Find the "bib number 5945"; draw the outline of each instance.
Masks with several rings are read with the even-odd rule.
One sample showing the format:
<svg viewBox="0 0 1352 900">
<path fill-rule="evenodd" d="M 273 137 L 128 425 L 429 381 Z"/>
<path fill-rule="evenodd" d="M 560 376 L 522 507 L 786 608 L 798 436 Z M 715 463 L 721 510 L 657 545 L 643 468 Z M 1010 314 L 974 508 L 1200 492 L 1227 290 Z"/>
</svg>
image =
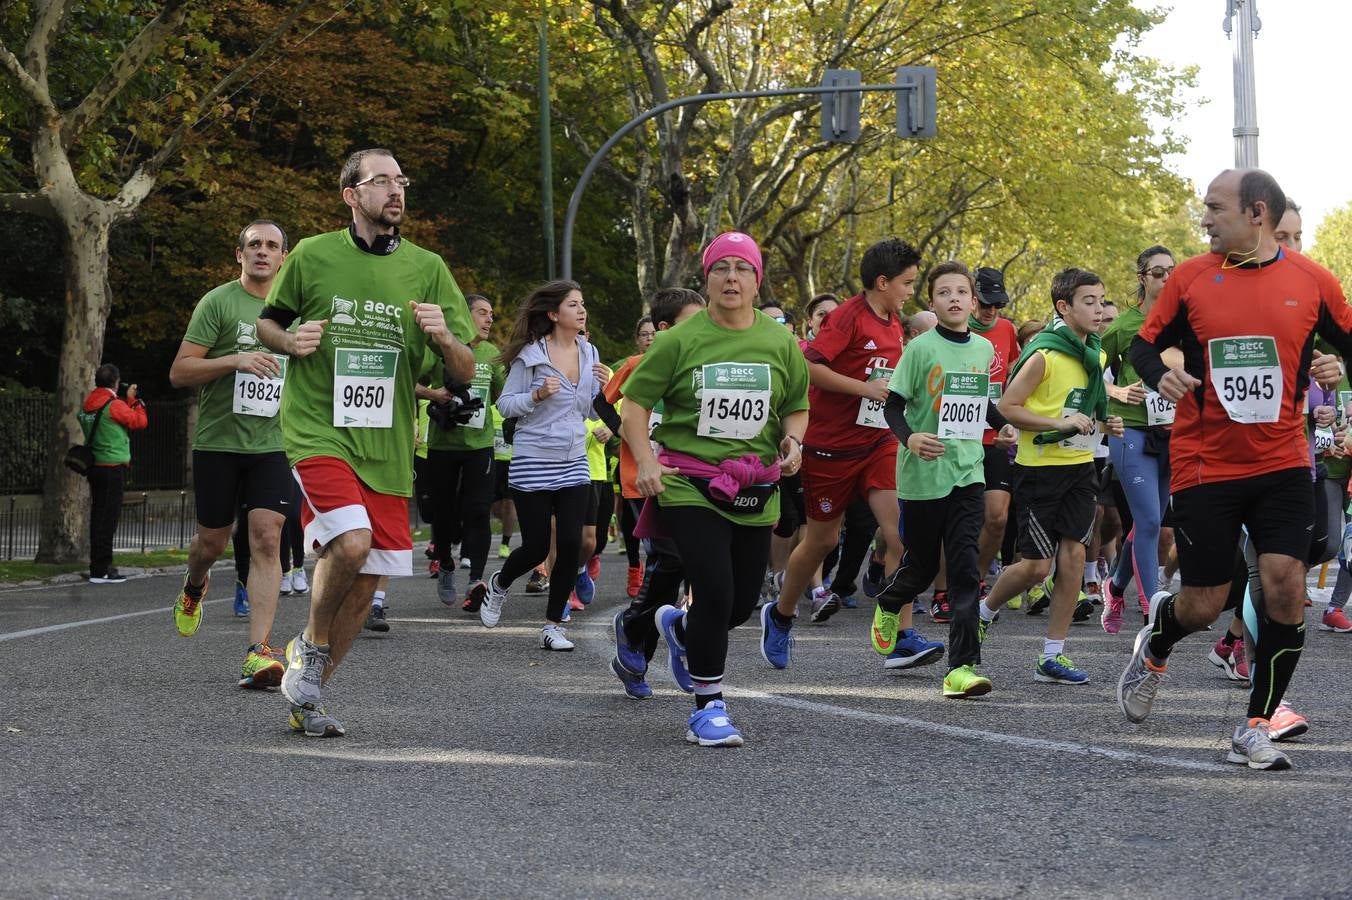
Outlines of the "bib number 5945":
<svg viewBox="0 0 1352 900">
<path fill-rule="evenodd" d="M 1211 385 L 1231 421 L 1243 424 L 1273 423 L 1278 421 L 1284 392 L 1283 374 L 1274 337 L 1265 335 L 1211 339 L 1208 343 Z"/>
</svg>

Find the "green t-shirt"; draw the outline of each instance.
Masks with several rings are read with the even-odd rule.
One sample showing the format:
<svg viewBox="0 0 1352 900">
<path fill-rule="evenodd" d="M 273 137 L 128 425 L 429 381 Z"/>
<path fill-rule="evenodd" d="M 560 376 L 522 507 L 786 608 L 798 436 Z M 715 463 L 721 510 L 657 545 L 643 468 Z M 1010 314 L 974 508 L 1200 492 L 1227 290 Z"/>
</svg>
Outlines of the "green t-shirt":
<svg viewBox="0 0 1352 900">
<path fill-rule="evenodd" d="M 469 423 L 445 429 L 433 424 L 430 431 L 428 445 L 431 449 L 457 451 L 476 450 L 494 446 L 494 427 L 490 409 L 501 392 L 506 376 L 506 369 L 495 361 L 500 351 L 490 342 L 482 341 L 473 348 L 475 360 L 475 375 L 471 382 L 470 393 L 483 399 L 483 408 Z"/>
<path fill-rule="evenodd" d="M 506 441 L 503 429 L 505 420 L 494 402 L 491 412 L 493 431 L 494 460 L 505 462 L 510 462 L 512 455 L 512 445 Z"/>
<path fill-rule="evenodd" d="M 413 320 L 410 301 L 435 302 L 443 309 L 448 327 L 463 342 L 476 337 L 462 294 L 442 258 L 403 239 L 393 254 L 377 255 L 358 249 L 347 230 L 307 238 L 298 243 L 282 266 L 266 302 L 269 306 L 297 313 L 301 321 L 328 320 L 319 349 L 311 355 L 290 361 L 282 404 L 283 443 L 292 465 L 312 457 L 331 456 L 345 460 L 368 487 L 383 494 L 408 497 L 411 493 L 416 379 L 441 364 L 440 356 Z"/>
<path fill-rule="evenodd" d="M 253 454 L 281 451 L 283 444 L 278 414 L 287 361 L 280 357 L 282 377 L 267 380 L 242 371 L 215 379 L 199 387 L 198 417 L 192 447 L 197 450 Z M 256 323 L 264 301 L 248 293 L 237 279 L 211 290 L 197 303 L 184 337 L 184 341 L 207 348 L 206 359 L 215 359 L 237 353 L 268 351 L 256 337 Z"/>
<path fill-rule="evenodd" d="M 663 402 L 663 419 L 652 431 L 652 439 L 672 451 L 687 454 L 713 464 L 751 453 L 768 465 L 777 458 L 782 432 L 780 421 L 786 415 L 808 409 L 808 373 L 806 361 L 792 332 L 768 317 L 757 315 L 750 329 L 730 330 L 714 322 L 705 309 L 670 329 L 661 332 L 622 387 L 623 396 L 650 410 Z M 666 506 L 701 506 L 717 509 L 681 476 L 666 476 L 659 504 Z M 759 514 L 749 515 L 718 511 L 733 522 L 756 526 L 773 524 L 778 518 L 778 493 Z"/>
<path fill-rule="evenodd" d="M 1129 354 L 1131 343 L 1144 324 L 1145 318 L 1139 307 L 1132 305 L 1123 309 L 1102 336 L 1102 348 L 1106 358 L 1105 367 L 1114 369 L 1114 384 L 1120 387 L 1126 387 L 1140 380 L 1129 359 Z M 1125 427 L 1142 428 L 1147 427 L 1147 410 L 1145 404 L 1128 404 L 1114 399 L 1110 396 L 1108 402 L 1108 415 L 1120 416 Z"/>
<path fill-rule="evenodd" d="M 947 496 L 957 487 L 984 482 L 984 449 L 982 444 L 989 393 L 989 372 L 994 353 L 993 344 L 978 334 L 971 334 L 968 341 L 960 343 L 945 338 L 937 328 L 927 331 L 906 345 L 888 388 L 906 400 L 906 419 L 913 431 L 938 435 L 946 447 L 943 455 L 932 461 L 923 460 L 902 445 L 897 454 L 897 494 L 904 500 L 932 500 Z"/>
</svg>

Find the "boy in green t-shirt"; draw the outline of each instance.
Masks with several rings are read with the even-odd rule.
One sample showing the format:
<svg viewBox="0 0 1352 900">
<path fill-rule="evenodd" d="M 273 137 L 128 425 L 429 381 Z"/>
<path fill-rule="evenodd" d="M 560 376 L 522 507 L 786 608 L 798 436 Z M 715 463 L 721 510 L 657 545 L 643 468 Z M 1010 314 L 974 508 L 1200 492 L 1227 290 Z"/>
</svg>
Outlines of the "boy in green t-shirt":
<svg viewBox="0 0 1352 900">
<path fill-rule="evenodd" d="M 1094 529 L 1097 498 L 1097 475 L 1093 463 L 1094 451 L 1105 432 L 1119 437 L 1124 433 L 1121 417 L 1107 415 L 1107 397 L 1098 329 L 1102 318 L 1104 286 L 1096 274 L 1070 267 L 1054 277 L 1051 288 L 1056 317 L 1025 346 L 999 407 L 1002 414 L 1021 431 L 1015 464 L 1014 491 L 1019 514 L 1019 562 L 1004 569 L 979 610 L 983 636 L 1003 603 L 1049 576 L 1054 560 L 1057 570 L 1071 575 L 1055 581 L 1044 648 L 1035 669 L 1035 681 L 1082 685 L 1090 679 L 1063 652 L 1080 585 L 1086 550 Z"/>
<path fill-rule="evenodd" d="M 989 372 L 995 354 L 991 342 L 969 331 L 975 286 L 968 268 L 955 260 L 936 265 L 927 276 L 931 308 L 938 318 L 937 325 L 908 344 L 890 382 L 883 416 L 902 443 L 897 460 L 897 494 L 904 501 L 903 521 L 906 549 L 900 568 L 887 579 L 879 596 L 872 632 L 875 651 L 896 644 L 884 664 L 889 669 L 934 663 L 943 653 L 943 644 L 925 641 L 909 629 L 897 638 L 898 614 L 932 583 L 939 570 L 941 547 L 947 562 L 950 619 L 949 671 L 943 682 L 944 697 L 974 697 L 990 692 L 991 682 L 974 671 L 980 660 L 977 611 L 979 576 L 977 565 L 979 540 L 984 516 L 984 451 L 982 440 L 987 425 L 1000 429 L 999 442 L 1008 448 L 1017 435 L 989 403 Z"/>
</svg>

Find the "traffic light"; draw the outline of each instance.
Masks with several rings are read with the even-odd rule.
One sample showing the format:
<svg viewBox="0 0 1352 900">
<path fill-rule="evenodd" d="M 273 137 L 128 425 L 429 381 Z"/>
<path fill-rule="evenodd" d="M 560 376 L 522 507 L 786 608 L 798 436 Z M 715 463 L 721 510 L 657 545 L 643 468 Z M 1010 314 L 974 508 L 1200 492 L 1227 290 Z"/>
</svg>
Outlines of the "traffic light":
<svg viewBox="0 0 1352 900">
<path fill-rule="evenodd" d="M 847 89 L 860 86 L 862 82 L 860 71 L 847 69 L 827 69 L 822 80 L 822 87 L 836 87 L 841 90 L 821 94 L 821 139 L 830 142 L 853 142 L 859 139 L 861 132 L 860 120 L 862 92 Z"/>
<path fill-rule="evenodd" d="M 896 131 L 899 138 L 931 138 L 937 135 L 936 94 L 936 69 L 928 66 L 904 66 L 897 68 L 895 83 L 899 89 L 896 96 Z"/>
</svg>

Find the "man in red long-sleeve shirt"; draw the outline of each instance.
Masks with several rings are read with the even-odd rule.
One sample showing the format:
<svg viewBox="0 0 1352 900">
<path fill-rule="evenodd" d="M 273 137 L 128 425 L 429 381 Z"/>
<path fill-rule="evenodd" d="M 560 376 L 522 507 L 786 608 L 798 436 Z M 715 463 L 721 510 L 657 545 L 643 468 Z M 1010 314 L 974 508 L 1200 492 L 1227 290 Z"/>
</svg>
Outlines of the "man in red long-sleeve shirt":
<svg viewBox="0 0 1352 900">
<path fill-rule="evenodd" d="M 96 372 L 94 390 L 87 396 L 77 417 L 94 457 L 95 464 L 87 474 L 91 490 L 90 543 L 90 584 L 118 583 L 126 580 L 112 565 L 112 546 L 120 515 L 124 476 L 130 461 L 129 431 L 146 429 L 148 422 L 145 406 L 139 399 L 136 385 L 128 385 L 125 402 L 117 397 L 121 373 L 115 364 L 105 363 Z"/>
</svg>

